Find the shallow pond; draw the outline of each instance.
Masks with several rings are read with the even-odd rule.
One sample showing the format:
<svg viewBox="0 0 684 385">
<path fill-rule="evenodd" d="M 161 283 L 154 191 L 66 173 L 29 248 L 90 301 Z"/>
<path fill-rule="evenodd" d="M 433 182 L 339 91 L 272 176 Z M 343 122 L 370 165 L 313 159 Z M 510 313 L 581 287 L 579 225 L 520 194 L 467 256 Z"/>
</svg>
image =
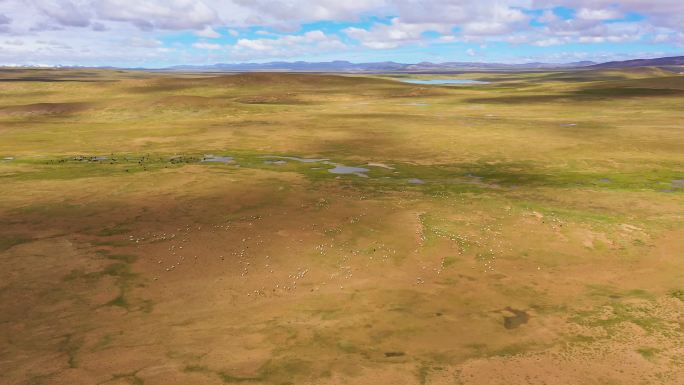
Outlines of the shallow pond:
<svg viewBox="0 0 684 385">
<path fill-rule="evenodd" d="M 309 158 L 303 158 L 287 156 L 266 156 L 263 158 L 274 159 L 278 159 L 291 160 L 303 163 L 316 163 L 326 161 L 329 159 L 321 158 L 323 159 Z M 283 163 L 279 163 L 277 164 L 281 164 Z"/>
<path fill-rule="evenodd" d="M 401 82 L 413 84 L 430 85 L 437 85 L 460 84 L 467 85 L 486 84 L 490 84 L 489 82 L 467 79 L 431 79 L 427 80 L 415 79 L 402 79 Z"/>
<path fill-rule="evenodd" d="M 520 327 L 528 322 L 530 317 L 528 313 L 524 311 L 515 309 L 510 307 L 504 309 L 514 315 L 508 316 L 504 316 L 504 327 L 507 329 L 514 329 Z"/>
<path fill-rule="evenodd" d="M 371 170 L 360 167 L 352 167 L 332 162 L 325 158 L 317 159 L 319 158 L 303 158 L 287 156 L 265 156 L 268 160 L 265 161 L 266 164 L 281 164 L 286 163 L 286 160 L 290 160 L 309 164 L 318 163 L 333 166 L 335 167 L 327 170 L 331 173 L 336 174 L 351 174 L 363 177 L 368 177 L 365 173 Z M 319 168 L 311 168 L 315 170 Z M 271 160 L 276 159 L 278 160 Z"/>
<path fill-rule="evenodd" d="M 357 167 L 353 167 L 340 164 L 330 163 L 329 162 L 326 164 L 334 165 L 335 168 L 327 170 L 331 173 L 338 174 L 352 174 L 363 177 L 369 177 L 363 173 L 370 171 L 366 168 Z"/>
<path fill-rule="evenodd" d="M 203 162 L 216 163 L 228 163 L 233 162 L 233 157 L 221 156 L 208 155 L 204 155 L 204 156 L 201 161 Z"/>
</svg>

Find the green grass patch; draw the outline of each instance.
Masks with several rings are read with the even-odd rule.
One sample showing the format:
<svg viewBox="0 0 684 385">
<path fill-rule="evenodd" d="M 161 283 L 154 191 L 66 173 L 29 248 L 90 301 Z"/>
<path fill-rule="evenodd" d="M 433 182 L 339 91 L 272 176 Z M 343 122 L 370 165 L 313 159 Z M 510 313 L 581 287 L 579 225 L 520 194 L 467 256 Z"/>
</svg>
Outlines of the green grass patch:
<svg viewBox="0 0 684 385">
<path fill-rule="evenodd" d="M 658 352 L 660 352 L 660 349 L 649 347 L 645 347 L 637 349 L 637 351 L 641 356 L 650 361 L 654 360 L 656 357 Z"/>
<path fill-rule="evenodd" d="M 130 305 L 122 293 L 112 300 L 106 303 L 106 306 L 111 306 L 120 307 L 124 309 L 129 310 L 130 309 Z"/>
<path fill-rule="evenodd" d="M 120 261 L 128 264 L 133 263 L 138 260 L 138 256 L 134 255 L 126 254 L 114 254 L 112 255 L 107 255 L 106 258 L 113 260 Z"/>
<path fill-rule="evenodd" d="M 116 226 L 115 226 L 103 229 L 98 232 L 97 235 L 105 237 L 124 234 L 129 233 L 131 230 L 122 226 L 118 225 Z"/>
<path fill-rule="evenodd" d="M 500 356 L 505 357 L 514 356 L 519 354 L 524 353 L 530 350 L 532 346 L 528 344 L 511 344 L 492 351 L 487 356 Z"/>
<path fill-rule="evenodd" d="M 20 236 L 10 236 L 8 237 L 0 237 L 0 252 L 6 251 L 15 246 L 26 243 L 30 242 L 32 238 Z"/>
<path fill-rule="evenodd" d="M 184 372 L 191 373 L 204 373 L 211 372 L 211 371 L 208 367 L 200 365 L 186 365 L 183 370 Z"/>
<path fill-rule="evenodd" d="M 105 306 L 112 306 L 124 308 L 129 311 L 134 310 L 133 304 L 127 295 L 132 283 L 137 279 L 138 275 L 132 272 L 129 263 L 135 260 L 135 256 L 127 255 L 110 255 L 111 259 L 117 260 L 123 262 L 114 263 L 107 266 L 102 270 L 90 272 L 85 272 L 81 269 L 77 269 L 73 270 L 62 279 L 66 282 L 80 280 L 89 284 L 93 284 L 104 277 L 113 277 L 119 290 L 119 295 L 105 304 Z M 148 301 L 138 301 L 140 306 L 134 309 L 149 313 L 152 309 L 152 303 Z"/>
<path fill-rule="evenodd" d="M 588 311 L 579 312 L 574 316 L 570 320 L 581 325 L 596 327 L 601 327 L 605 329 L 610 337 L 618 332 L 622 324 L 627 322 L 632 323 L 640 327 L 648 333 L 653 333 L 665 330 L 666 325 L 664 320 L 652 314 L 648 302 L 639 304 L 622 302 L 616 298 L 616 300 L 603 306 L 604 310 L 599 309 Z M 604 313 L 606 308 L 610 310 L 609 314 Z"/>
<path fill-rule="evenodd" d="M 67 354 L 67 362 L 70 368 L 76 368 L 77 366 L 76 355 L 80 349 L 83 342 L 75 338 L 73 334 L 68 334 L 64 336 L 64 339 L 60 345 L 59 351 Z"/>
<path fill-rule="evenodd" d="M 678 299 L 684 302 L 684 289 L 675 289 L 670 291 L 670 296 Z"/>
<path fill-rule="evenodd" d="M 237 376 L 230 374 L 226 372 L 220 372 L 216 373 L 218 374 L 222 381 L 224 381 L 228 383 L 235 383 L 254 382 L 258 382 L 262 381 L 262 377 L 247 377 Z"/>
<path fill-rule="evenodd" d="M 443 258 L 443 262 L 442 266 L 445 268 L 447 268 L 455 264 L 458 260 L 458 258 L 454 256 L 448 256 Z"/>
<path fill-rule="evenodd" d="M 112 381 L 123 380 L 127 381 L 128 382 L 132 385 L 144 385 L 144 380 L 141 378 L 137 376 L 138 371 L 131 373 L 124 373 L 116 374 L 112 375 Z"/>
</svg>

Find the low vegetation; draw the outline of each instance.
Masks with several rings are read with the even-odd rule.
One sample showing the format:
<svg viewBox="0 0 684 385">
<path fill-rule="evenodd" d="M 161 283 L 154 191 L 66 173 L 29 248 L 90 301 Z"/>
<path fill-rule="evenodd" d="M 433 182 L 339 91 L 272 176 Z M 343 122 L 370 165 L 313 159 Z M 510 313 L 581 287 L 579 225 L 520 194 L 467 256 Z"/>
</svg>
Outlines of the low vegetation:
<svg viewBox="0 0 684 385">
<path fill-rule="evenodd" d="M 0 82 L 0 384 L 365 384 L 372 382 L 386 384 L 676 384 L 684 375 L 684 156 L 684 77 L 659 69 L 639 69 L 467 74 L 459 77 L 491 82 L 477 85 L 421 85 L 401 83 L 398 78 L 449 78 L 445 75 L 196 74 L 98 70 L 2 70 Z"/>
</svg>

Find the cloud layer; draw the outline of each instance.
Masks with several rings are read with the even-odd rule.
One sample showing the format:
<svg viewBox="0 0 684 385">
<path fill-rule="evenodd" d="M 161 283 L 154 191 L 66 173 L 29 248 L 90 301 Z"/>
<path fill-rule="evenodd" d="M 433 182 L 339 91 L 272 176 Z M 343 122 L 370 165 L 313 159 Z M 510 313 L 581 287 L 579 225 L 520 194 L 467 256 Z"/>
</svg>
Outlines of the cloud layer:
<svg viewBox="0 0 684 385">
<path fill-rule="evenodd" d="M 602 44 L 622 45 L 637 44 L 655 46 L 654 50 L 677 51 L 684 43 L 684 0 L 480 0 L 476 1 L 462 0 L 262 0 L 0 0 L 0 64 L 42 62 L 55 64 L 132 63 L 149 66 L 158 63 L 287 59 L 315 56 L 345 58 L 345 54 L 351 57 L 395 57 L 397 52 L 407 49 L 432 55 L 442 47 L 448 57 L 448 49 L 458 47 L 461 55 L 469 57 L 488 51 L 490 46 L 500 44 L 547 49 L 551 47 Z"/>
</svg>

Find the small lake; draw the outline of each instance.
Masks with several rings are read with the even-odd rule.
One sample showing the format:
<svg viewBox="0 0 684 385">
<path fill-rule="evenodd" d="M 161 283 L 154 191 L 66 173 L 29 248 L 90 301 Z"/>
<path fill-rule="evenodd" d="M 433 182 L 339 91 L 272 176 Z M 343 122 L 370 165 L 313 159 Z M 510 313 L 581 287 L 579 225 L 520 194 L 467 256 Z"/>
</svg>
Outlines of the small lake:
<svg viewBox="0 0 684 385">
<path fill-rule="evenodd" d="M 489 82 L 475 80 L 465 79 L 432 79 L 428 80 L 412 79 L 400 79 L 399 81 L 406 83 L 415 84 L 430 85 L 461 84 L 466 85 L 489 84 Z"/>
</svg>

